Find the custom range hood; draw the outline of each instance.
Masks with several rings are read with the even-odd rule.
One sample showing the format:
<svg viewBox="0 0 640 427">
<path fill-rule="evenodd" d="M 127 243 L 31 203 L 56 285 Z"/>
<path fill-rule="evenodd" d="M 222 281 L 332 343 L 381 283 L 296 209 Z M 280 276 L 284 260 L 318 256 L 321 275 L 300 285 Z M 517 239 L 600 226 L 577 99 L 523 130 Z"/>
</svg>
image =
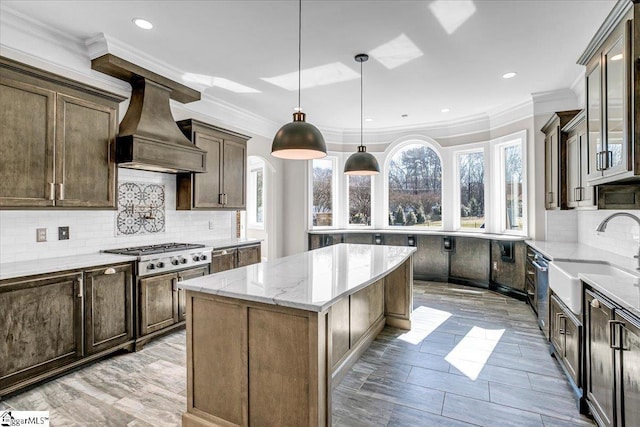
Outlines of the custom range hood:
<svg viewBox="0 0 640 427">
<path fill-rule="evenodd" d="M 200 93 L 188 87 L 154 73 L 111 54 L 106 54 L 92 60 L 92 69 L 99 71 L 130 83 L 132 87 L 132 93 L 128 109 L 119 127 L 119 134 L 116 140 L 116 162 L 122 167 L 170 173 L 189 172 L 206 172 L 206 152 L 195 146 L 181 131 L 177 126 L 170 110 L 170 99 L 183 103 L 200 100 Z"/>
</svg>

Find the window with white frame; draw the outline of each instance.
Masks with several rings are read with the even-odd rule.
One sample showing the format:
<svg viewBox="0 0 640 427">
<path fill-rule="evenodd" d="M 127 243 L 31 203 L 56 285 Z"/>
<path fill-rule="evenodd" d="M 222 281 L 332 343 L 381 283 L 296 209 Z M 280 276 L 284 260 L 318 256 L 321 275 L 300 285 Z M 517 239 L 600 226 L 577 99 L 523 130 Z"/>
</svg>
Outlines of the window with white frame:
<svg viewBox="0 0 640 427">
<path fill-rule="evenodd" d="M 249 170 L 247 186 L 247 215 L 248 227 L 258 229 L 264 229 L 265 203 L 264 189 L 265 169 L 265 162 L 261 159 L 251 155 L 248 159 L 248 168 Z"/>
<path fill-rule="evenodd" d="M 313 227 L 330 227 L 334 225 L 334 214 L 336 205 L 335 201 L 336 197 L 335 191 L 335 178 L 336 162 L 335 158 L 330 157 L 326 157 L 322 159 L 315 159 L 311 161 L 311 222 Z"/>
<path fill-rule="evenodd" d="M 442 162 L 437 152 L 425 144 L 410 143 L 398 149 L 390 160 L 387 170 L 388 206 L 388 225 L 393 226 L 401 226 L 442 228 Z"/>
<path fill-rule="evenodd" d="M 527 210 L 526 201 L 526 152 L 525 148 L 526 132 L 524 131 L 516 134 L 501 138 L 493 141 L 494 149 L 495 175 L 495 189 L 497 213 L 498 214 L 496 224 L 499 231 L 505 233 L 526 234 L 527 230 L 526 214 Z"/>
<path fill-rule="evenodd" d="M 456 153 L 456 161 L 458 202 L 457 219 L 456 224 L 458 229 L 473 230 L 484 230 L 485 226 L 485 159 L 483 147 L 478 149 L 470 150 Z"/>
<path fill-rule="evenodd" d="M 372 196 L 371 186 L 372 182 L 370 175 L 361 176 L 355 175 L 344 175 L 347 177 L 348 189 L 348 224 L 351 226 L 370 226 L 371 222 L 372 208 L 371 204 Z"/>
</svg>

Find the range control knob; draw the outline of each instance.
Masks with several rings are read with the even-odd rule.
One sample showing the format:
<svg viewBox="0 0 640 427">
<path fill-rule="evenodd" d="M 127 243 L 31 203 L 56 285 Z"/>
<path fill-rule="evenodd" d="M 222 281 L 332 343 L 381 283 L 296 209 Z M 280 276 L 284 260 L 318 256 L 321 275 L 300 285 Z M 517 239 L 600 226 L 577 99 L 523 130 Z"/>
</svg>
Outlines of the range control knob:
<svg viewBox="0 0 640 427">
<path fill-rule="evenodd" d="M 200 258 L 201 261 L 203 261 L 207 260 L 207 255 L 201 255 Z"/>
<path fill-rule="evenodd" d="M 161 262 L 161 261 L 157 263 L 156 266 L 158 268 L 163 268 L 165 266 L 164 262 Z"/>
<path fill-rule="evenodd" d="M 155 265 L 151 263 L 149 263 L 146 268 L 148 269 L 146 270 L 153 270 L 155 269 Z"/>
<path fill-rule="evenodd" d="M 180 261 L 180 263 L 185 264 L 189 261 L 185 258 L 181 258 Z"/>
<path fill-rule="evenodd" d="M 194 255 L 193 258 L 192 258 L 194 262 L 196 262 L 200 260 L 200 256 L 198 255 Z"/>
<path fill-rule="evenodd" d="M 177 259 L 172 259 L 171 262 L 172 265 L 177 265 L 175 266 L 179 265 L 179 260 Z"/>
</svg>

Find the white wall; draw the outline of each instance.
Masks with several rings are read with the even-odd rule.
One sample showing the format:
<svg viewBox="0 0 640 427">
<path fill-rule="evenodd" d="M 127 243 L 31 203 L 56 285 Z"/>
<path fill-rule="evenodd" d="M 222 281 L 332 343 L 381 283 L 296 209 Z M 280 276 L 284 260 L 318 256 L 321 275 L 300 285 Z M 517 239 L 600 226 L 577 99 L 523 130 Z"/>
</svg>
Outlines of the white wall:
<svg viewBox="0 0 640 427">
<path fill-rule="evenodd" d="M 547 223 L 546 240 L 553 241 L 575 242 L 615 253 L 624 257 L 631 258 L 638 253 L 638 248 L 640 244 L 640 228 L 636 222 L 629 218 L 620 217 L 610 221 L 605 231 L 600 233 L 596 230 L 601 221 L 610 215 L 617 212 L 626 212 L 634 215 L 640 219 L 640 210 L 573 210 L 561 211 L 546 211 Z"/>
<path fill-rule="evenodd" d="M 235 238 L 235 211 L 175 211 L 176 175 L 125 169 L 120 168 L 119 173 L 119 181 L 124 182 L 129 181 L 161 184 L 165 185 L 165 232 L 132 236 L 115 236 L 117 211 L 57 210 L 0 210 L 0 263 L 43 258 L 58 257 L 84 253 L 92 253 L 107 249 L 165 242 L 192 242 L 208 240 Z M 58 226 L 70 226 L 70 240 L 57 240 Z M 36 243 L 36 228 L 47 228 L 47 242 Z M 210 220 L 213 228 L 209 228 Z"/>
</svg>

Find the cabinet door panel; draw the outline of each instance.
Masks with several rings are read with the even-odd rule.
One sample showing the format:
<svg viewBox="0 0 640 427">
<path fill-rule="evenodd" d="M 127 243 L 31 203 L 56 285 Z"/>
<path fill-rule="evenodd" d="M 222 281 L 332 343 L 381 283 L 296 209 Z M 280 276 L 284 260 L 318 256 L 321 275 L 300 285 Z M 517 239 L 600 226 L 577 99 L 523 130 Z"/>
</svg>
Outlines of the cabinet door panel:
<svg viewBox="0 0 640 427">
<path fill-rule="evenodd" d="M 563 322 L 562 315 L 562 309 L 556 297 L 552 296 L 550 299 L 550 317 L 549 322 L 550 340 L 560 358 L 563 358 L 565 354 L 565 348 L 564 331 L 562 327 Z"/>
<path fill-rule="evenodd" d="M 94 353 L 128 341 L 133 338 L 132 317 L 132 267 L 128 265 L 105 267 L 85 272 L 85 338 L 87 353 Z"/>
<path fill-rule="evenodd" d="M 414 255 L 414 274 L 420 278 L 447 280 L 449 273 L 449 254 L 443 251 L 442 247 L 443 243 L 443 237 L 439 236 L 420 235 L 417 239 L 417 251 Z M 385 236 L 385 244 L 390 244 L 388 241 L 388 236 Z M 406 245 L 406 238 L 403 243 Z"/>
<path fill-rule="evenodd" d="M 619 425 L 634 426 L 640 426 L 640 324 L 637 318 L 634 320 L 630 317 L 625 316 L 620 318 L 625 324 L 622 330 L 622 349 L 620 358 L 622 367 L 621 370 L 621 395 L 623 400 L 622 409 L 622 423 Z"/>
<path fill-rule="evenodd" d="M 569 167 L 567 173 L 567 201 L 569 207 L 575 207 L 579 205 L 580 197 L 580 192 L 581 182 L 580 183 L 581 170 L 580 145 L 577 134 L 567 140 L 567 159 Z"/>
<path fill-rule="evenodd" d="M 588 333 L 587 340 L 587 397 L 595 409 L 595 416 L 601 419 L 602 423 L 608 427 L 613 425 L 614 403 L 614 353 L 610 346 L 610 337 L 609 320 L 613 320 L 613 307 L 593 295 L 587 291 L 585 303 Z M 594 299 L 598 300 L 598 304 L 591 303 Z M 592 306 L 599 305 L 599 307 Z"/>
<path fill-rule="evenodd" d="M 56 180 L 58 187 L 56 204 L 62 206 L 116 208 L 115 192 L 116 170 L 114 154 L 117 114 L 115 109 L 64 95 L 58 94 L 56 128 Z"/>
<path fill-rule="evenodd" d="M 0 206 L 15 207 L 26 206 L 53 206 L 54 195 L 52 190 L 54 181 L 53 153 L 54 149 L 54 131 L 55 93 L 47 90 L 2 77 L 0 81 L 0 121 L 2 128 L 0 135 Z"/>
<path fill-rule="evenodd" d="M 225 140 L 223 152 L 223 182 L 224 194 L 226 195 L 225 202 L 225 207 L 230 208 L 244 208 L 246 204 L 246 144 Z"/>
<path fill-rule="evenodd" d="M 17 283 L 0 289 L 0 305 L 2 313 L 0 324 L 0 356 L 0 389 L 13 383 L 80 358 L 82 354 L 82 301 L 79 297 L 81 290 L 80 274 L 69 274 L 61 276 Z"/>
<path fill-rule="evenodd" d="M 567 314 L 562 320 L 562 328 L 564 332 L 565 343 L 564 362 L 567 370 L 575 383 L 579 387 L 581 387 L 581 375 L 580 371 L 581 349 L 581 326 L 577 323 Z"/>
<path fill-rule="evenodd" d="M 237 252 L 236 248 L 224 250 L 214 251 L 212 255 L 211 273 L 215 273 L 232 269 L 237 267 Z"/>
<path fill-rule="evenodd" d="M 384 295 L 383 294 L 383 279 L 355 293 L 350 296 L 350 349 L 354 346 L 366 332 L 383 314 Z"/>
<path fill-rule="evenodd" d="M 488 283 L 490 274 L 489 266 L 490 264 L 490 241 L 483 239 L 455 237 L 455 250 L 450 253 L 450 276 L 477 282 Z"/>
<path fill-rule="evenodd" d="M 624 33 L 605 54 L 606 73 L 605 100 L 606 149 L 608 158 L 608 168 L 603 174 L 608 175 L 627 171 L 628 151 L 628 130 L 627 115 L 628 105 L 627 98 L 628 78 L 625 66 L 628 54 L 625 44 Z"/>
<path fill-rule="evenodd" d="M 261 262 L 261 245 L 253 245 L 255 246 L 240 247 L 237 249 L 238 257 L 237 255 L 238 262 L 237 267 L 240 267 L 257 263 Z"/>
<path fill-rule="evenodd" d="M 596 179 L 602 177 L 602 167 L 599 154 L 603 149 L 602 130 L 601 107 L 601 68 L 599 62 L 586 77 L 587 81 L 587 92 L 586 96 L 587 112 L 588 140 L 589 159 L 588 166 L 589 170 L 588 179 Z"/>
<path fill-rule="evenodd" d="M 206 162 L 206 168 L 207 172 L 202 174 L 194 174 L 193 178 L 195 182 L 194 186 L 193 203 L 195 208 L 202 208 L 221 207 L 219 195 L 222 193 L 222 186 L 220 166 L 220 162 L 222 154 L 222 140 L 202 133 L 196 133 L 195 138 L 197 147 L 207 151 Z"/>
<path fill-rule="evenodd" d="M 177 283 L 177 274 L 166 274 L 164 275 L 140 279 L 140 290 L 141 336 L 164 328 L 173 324 L 177 321 L 177 291 L 173 291 Z"/>
<path fill-rule="evenodd" d="M 589 152 L 588 137 L 585 129 L 581 129 L 578 134 L 579 150 L 580 156 L 578 161 L 580 166 L 580 187 L 579 194 L 581 198 L 578 204 L 580 206 L 592 206 L 595 204 L 594 187 L 588 184 L 589 169 L 591 166 L 589 163 Z"/>
<path fill-rule="evenodd" d="M 545 141 L 545 187 L 546 191 L 545 196 L 546 204 L 546 208 L 549 209 L 557 208 L 559 206 L 558 181 L 558 131 L 552 131 L 547 137 Z"/>
<path fill-rule="evenodd" d="M 178 273 L 178 282 L 204 276 L 209 274 L 209 267 L 204 267 L 183 271 Z M 183 289 L 178 289 L 178 321 L 186 320 L 186 291 Z"/>
</svg>

